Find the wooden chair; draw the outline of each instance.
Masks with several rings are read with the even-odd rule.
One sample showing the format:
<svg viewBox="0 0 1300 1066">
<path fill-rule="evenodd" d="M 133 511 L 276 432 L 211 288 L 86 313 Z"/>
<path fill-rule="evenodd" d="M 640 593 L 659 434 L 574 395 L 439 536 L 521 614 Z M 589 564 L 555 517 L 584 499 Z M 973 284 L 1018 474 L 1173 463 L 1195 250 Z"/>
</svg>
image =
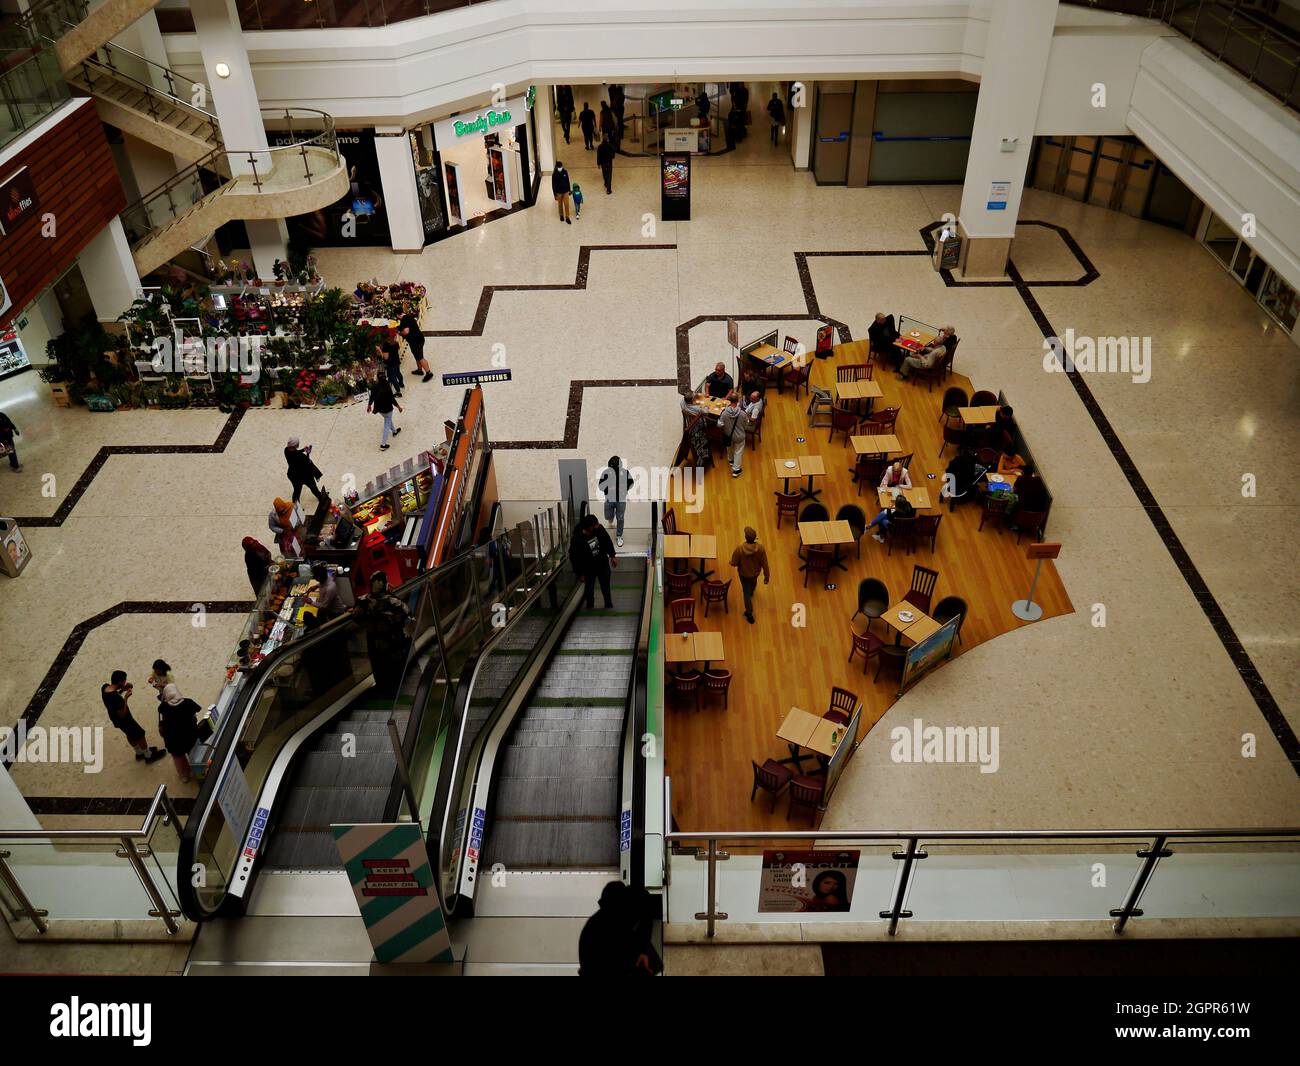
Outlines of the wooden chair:
<svg viewBox="0 0 1300 1066">
<path fill-rule="evenodd" d="M 844 435 L 843 444 L 847 445 L 851 436 L 855 434 L 857 426 L 861 420 L 859 415 L 852 411 L 841 408 L 833 408 L 831 419 L 830 434 L 828 438 L 828 443 L 832 443 L 836 433 L 841 431 Z"/>
<path fill-rule="evenodd" d="M 674 508 L 670 506 L 665 509 L 661 520 L 664 534 L 669 535 L 677 534 L 678 530 Z"/>
<path fill-rule="evenodd" d="M 1010 498 L 987 495 L 984 499 L 984 506 L 979 525 L 977 531 L 982 531 L 987 520 L 992 518 L 999 527 L 998 530 L 999 534 L 1006 525 L 1011 502 Z"/>
<path fill-rule="evenodd" d="M 830 718 L 833 713 L 837 712 L 843 715 L 841 720 L 845 725 L 850 721 L 853 713 L 859 705 L 859 699 L 854 693 L 839 687 L 833 687 L 827 711 L 822 717 Z"/>
<path fill-rule="evenodd" d="M 771 809 L 774 813 L 776 800 L 779 793 L 788 786 L 794 775 L 790 769 L 773 759 L 767 759 L 761 767 L 752 760 L 754 779 L 751 797 L 751 804 L 760 788 L 771 796 Z"/>
<path fill-rule="evenodd" d="M 801 493 L 797 492 L 788 494 L 777 491 L 776 495 L 777 507 L 777 524 L 779 529 L 783 517 L 788 515 L 798 520 L 798 511 L 799 505 L 803 498 Z"/>
<path fill-rule="evenodd" d="M 936 550 L 937 532 L 942 519 L 942 514 L 935 515 L 917 515 L 913 529 L 915 540 L 922 541 L 929 538 L 931 554 Z"/>
<path fill-rule="evenodd" d="M 957 387 L 950 387 L 945 391 L 941 406 L 939 420 L 943 422 L 945 426 L 954 421 L 961 422 L 959 408 L 968 406 L 968 398 L 965 390 Z"/>
<path fill-rule="evenodd" d="M 915 544 L 917 516 L 913 516 L 901 518 L 894 517 L 889 520 L 886 536 L 887 556 L 892 556 L 892 548 L 896 542 L 902 547 L 905 543 L 909 555 L 914 550 Z"/>
<path fill-rule="evenodd" d="M 945 379 L 951 374 L 957 348 L 960 342 L 960 338 L 955 336 L 950 338 L 946 346 L 947 350 L 946 354 L 943 360 L 943 375 Z"/>
<path fill-rule="evenodd" d="M 700 710 L 699 692 L 702 676 L 699 671 L 694 670 L 684 673 L 673 675 L 673 692 L 676 698 L 694 700 L 696 711 Z"/>
<path fill-rule="evenodd" d="M 828 577 L 833 560 L 833 554 L 830 549 L 817 547 L 808 547 L 804 569 L 805 575 L 804 588 L 808 586 L 809 576 L 814 573 L 820 573 L 823 578 L 823 585 Z"/>
<path fill-rule="evenodd" d="M 947 446 L 952 445 L 960 451 L 965 445 L 968 439 L 969 432 L 958 416 L 956 424 L 944 424 L 942 431 L 943 439 L 939 455 L 941 459 Z"/>
<path fill-rule="evenodd" d="M 839 508 L 835 516 L 836 520 L 843 520 L 848 522 L 854 537 L 857 557 L 861 558 L 861 540 L 865 532 L 867 520 L 863 510 L 855 505 L 847 504 Z"/>
<path fill-rule="evenodd" d="M 806 363 L 802 366 L 791 365 L 786 371 L 784 377 L 784 386 L 793 386 L 793 392 L 797 399 L 801 386 L 808 393 L 812 367 L 810 363 Z"/>
<path fill-rule="evenodd" d="M 670 605 L 670 611 L 673 623 L 673 633 L 692 633 L 697 632 L 698 628 L 694 620 L 695 614 L 695 602 L 693 598 L 673 600 Z"/>
<path fill-rule="evenodd" d="M 764 403 L 759 412 L 758 416 L 746 430 L 746 442 L 747 448 L 757 450 L 758 445 L 761 441 L 762 425 L 767 411 L 767 404 Z"/>
<path fill-rule="evenodd" d="M 696 576 L 688 569 L 680 572 L 665 570 L 666 593 L 670 603 L 685 598 L 690 598 L 693 594 L 693 587 Z"/>
<path fill-rule="evenodd" d="M 1017 546 L 1021 541 L 1021 537 L 1028 532 L 1036 542 L 1042 540 L 1043 534 L 1042 530 L 1047 518 L 1047 511 L 1028 511 L 1019 508 L 1010 517 L 1010 523 L 1015 528 L 1017 535 Z"/>
<path fill-rule="evenodd" d="M 879 655 L 884 643 L 882 639 L 869 632 L 866 628 L 859 629 L 852 618 L 850 624 L 851 649 L 848 661 L 851 664 L 855 655 L 861 653 L 864 657 L 863 673 L 865 674 L 871 660 Z M 870 618 L 866 624 L 869 628 Z"/>
<path fill-rule="evenodd" d="M 791 778 L 789 789 L 790 802 L 787 814 L 787 822 L 791 818 L 796 807 L 809 809 L 815 822 L 824 795 L 825 781 L 824 777 L 816 777 L 800 774 Z"/>
<path fill-rule="evenodd" d="M 724 701 L 724 709 L 728 709 L 729 693 L 729 688 L 732 678 L 732 673 L 726 670 L 716 671 L 709 670 L 703 674 L 701 695 L 716 695 L 720 693 Z"/>
<path fill-rule="evenodd" d="M 930 367 L 920 366 L 915 367 L 909 379 L 912 383 L 917 383 L 924 379 L 927 385 L 927 392 L 931 391 L 934 380 L 941 380 L 944 374 L 944 358 L 939 358 Z"/>
<path fill-rule="evenodd" d="M 879 432 L 895 433 L 897 420 L 901 412 L 901 407 L 885 407 L 869 416 L 868 421 L 885 427 Z"/>
<path fill-rule="evenodd" d="M 873 684 L 878 680 L 881 672 L 887 666 L 898 673 L 901 679 L 908 649 L 900 644 L 892 643 L 883 645 L 877 657 L 877 671 L 873 678 Z"/>
<path fill-rule="evenodd" d="M 713 579 L 701 582 L 701 598 L 704 605 L 704 617 L 708 617 L 710 604 L 722 603 L 724 607 L 724 613 L 729 613 L 728 596 L 734 579 L 729 579 L 725 582 Z"/>
<path fill-rule="evenodd" d="M 996 406 L 998 403 L 996 394 L 987 390 L 979 390 L 972 395 L 970 402 L 968 406 L 973 407 Z"/>
<path fill-rule="evenodd" d="M 913 571 L 910 590 L 904 597 L 905 601 L 918 607 L 924 612 L 928 613 L 932 594 L 939 575 L 938 572 L 915 564 Z"/>
</svg>

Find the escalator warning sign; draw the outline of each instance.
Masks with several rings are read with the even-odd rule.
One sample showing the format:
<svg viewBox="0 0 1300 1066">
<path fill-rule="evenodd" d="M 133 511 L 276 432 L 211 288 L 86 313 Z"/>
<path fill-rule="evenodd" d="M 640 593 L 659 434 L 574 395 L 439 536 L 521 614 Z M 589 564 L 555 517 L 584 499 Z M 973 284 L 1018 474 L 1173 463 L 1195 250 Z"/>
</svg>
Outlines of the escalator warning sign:
<svg viewBox="0 0 1300 1066">
<path fill-rule="evenodd" d="M 244 858 L 251 861 L 256 855 L 259 849 L 269 815 L 269 810 L 265 808 L 258 808 L 245 842 Z"/>
<path fill-rule="evenodd" d="M 467 850 L 467 858 L 475 863 L 479 861 L 485 821 L 485 811 L 481 808 L 475 808 L 472 816 L 469 846 Z"/>
<path fill-rule="evenodd" d="M 361 896 L 372 897 L 419 897 L 428 895 L 426 887 L 420 883 L 410 869 L 408 860 L 397 858 L 363 859 L 364 878 L 361 887 Z"/>
</svg>

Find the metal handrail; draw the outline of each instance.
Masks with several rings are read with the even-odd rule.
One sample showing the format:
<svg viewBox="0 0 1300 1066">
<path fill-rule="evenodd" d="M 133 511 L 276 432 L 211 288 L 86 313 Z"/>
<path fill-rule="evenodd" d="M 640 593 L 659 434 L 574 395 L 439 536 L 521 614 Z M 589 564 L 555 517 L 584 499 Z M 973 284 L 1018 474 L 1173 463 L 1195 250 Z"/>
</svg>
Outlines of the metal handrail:
<svg viewBox="0 0 1300 1066">
<path fill-rule="evenodd" d="M 141 828 L 137 830 L 107 829 L 56 829 L 12 830 L 0 829 L 0 841 L 50 838 L 63 841 L 71 841 L 83 838 L 94 840 L 120 840 L 124 838 L 138 839 L 148 837 L 152 824 L 161 810 L 164 820 L 179 824 L 177 813 L 164 785 L 159 785 L 144 818 Z"/>
<path fill-rule="evenodd" d="M 116 77 L 133 83 L 151 95 L 158 94 L 203 118 L 217 122 L 216 112 L 193 103 L 194 88 L 202 88 L 205 99 L 210 91 L 203 83 L 196 82 L 161 64 L 155 62 L 128 49 L 106 42 L 80 62 L 82 66 L 91 65 L 107 69 Z M 118 68 L 113 59 L 116 54 L 126 55 L 159 72 L 169 88 L 165 92 L 152 83 L 144 81 Z M 177 83 L 186 83 L 190 88 L 189 96 L 175 92 Z M 99 59 L 101 49 L 106 54 L 107 59 Z"/>
<path fill-rule="evenodd" d="M 915 838 L 919 840 L 1003 840 L 1090 839 L 1151 839 L 1157 836 L 1172 838 L 1300 837 L 1300 827 L 1268 828 L 1248 827 L 1209 829 L 1041 830 L 940 830 L 786 831 L 782 830 L 746 831 L 687 831 L 668 833 L 665 838 L 669 842 L 714 840 L 732 842 L 751 840 L 773 841 L 798 840 L 851 841 L 855 840 L 888 842 Z"/>
</svg>

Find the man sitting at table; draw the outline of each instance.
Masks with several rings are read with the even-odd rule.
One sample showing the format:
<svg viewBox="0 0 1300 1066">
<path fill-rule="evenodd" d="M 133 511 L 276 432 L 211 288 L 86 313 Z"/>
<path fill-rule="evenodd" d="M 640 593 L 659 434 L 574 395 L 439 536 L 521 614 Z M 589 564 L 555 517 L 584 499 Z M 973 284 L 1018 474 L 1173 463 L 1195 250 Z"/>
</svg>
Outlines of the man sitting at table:
<svg viewBox="0 0 1300 1066">
<path fill-rule="evenodd" d="M 894 347 L 894 342 L 899 335 L 894 323 L 893 316 L 887 316 L 883 313 L 876 313 L 873 324 L 868 328 L 870 350 L 878 356 L 888 359 L 896 359 L 897 351 Z"/>
<path fill-rule="evenodd" d="M 715 366 L 714 371 L 704 379 L 698 391 L 706 394 L 713 399 L 726 399 L 734 387 L 734 380 L 726 371 L 725 364 L 720 361 Z"/>
<path fill-rule="evenodd" d="M 916 354 L 907 357 L 903 360 L 897 375 L 901 380 L 908 380 L 911 371 L 919 368 L 930 369 L 947 355 L 949 339 L 956 335 L 953 326 L 943 326 L 936 339 Z"/>
<path fill-rule="evenodd" d="M 696 403 L 697 396 L 696 391 L 688 388 L 682 390 L 679 402 L 680 408 L 688 422 L 691 418 L 705 413 L 705 409 Z"/>
</svg>

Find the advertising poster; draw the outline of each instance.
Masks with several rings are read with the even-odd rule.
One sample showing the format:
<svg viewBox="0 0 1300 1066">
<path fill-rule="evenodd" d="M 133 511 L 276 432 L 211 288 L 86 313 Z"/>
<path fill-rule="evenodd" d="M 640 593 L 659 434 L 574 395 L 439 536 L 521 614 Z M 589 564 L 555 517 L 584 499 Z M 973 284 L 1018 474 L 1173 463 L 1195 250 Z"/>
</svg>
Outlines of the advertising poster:
<svg viewBox="0 0 1300 1066">
<path fill-rule="evenodd" d="M 348 875 L 377 960 L 382 963 L 452 962 L 451 946 L 438 893 L 434 885 L 421 828 L 417 823 L 335 824 L 331 828 L 338 851 Z"/>
<path fill-rule="evenodd" d="M 24 568 L 30 558 L 30 552 L 20 529 L 15 523 L 5 523 L 4 531 L 0 536 L 0 543 L 8 559 L 5 568 L 6 572 L 17 574 Z"/>
<path fill-rule="evenodd" d="M 816 355 L 820 358 L 825 358 L 831 356 L 834 340 L 834 327 L 830 325 L 824 325 L 818 328 L 816 335 Z"/>
<path fill-rule="evenodd" d="M 907 653 L 900 683 L 900 693 L 937 664 L 950 656 L 955 639 L 960 617 L 952 619 L 938 630 L 912 647 Z"/>
<path fill-rule="evenodd" d="M 508 188 L 502 148 L 491 148 L 489 152 L 489 157 L 493 194 L 493 199 L 499 203 L 508 206 L 511 202 Z"/>
<path fill-rule="evenodd" d="M 441 189 L 438 182 L 436 169 L 430 166 L 417 169 L 416 174 L 418 193 L 425 236 L 427 238 L 443 230 L 446 226 Z"/>
<path fill-rule="evenodd" d="M 860 853 L 856 850 L 832 851 L 784 851 L 770 850 L 763 853 L 758 906 L 758 913 L 849 913 Z"/>
<path fill-rule="evenodd" d="M 24 166 L 0 182 L 0 233 L 7 235 L 12 234 L 19 225 L 27 219 L 35 217 L 39 208 L 39 200 L 28 169 Z"/>
<path fill-rule="evenodd" d="M 459 191 L 459 165 L 447 162 L 444 166 L 450 218 L 452 223 L 463 224 L 465 219 Z"/>
<path fill-rule="evenodd" d="M 664 221 L 684 221 L 690 219 L 690 174 L 691 154 L 666 152 L 661 155 L 661 211 Z"/>
</svg>

